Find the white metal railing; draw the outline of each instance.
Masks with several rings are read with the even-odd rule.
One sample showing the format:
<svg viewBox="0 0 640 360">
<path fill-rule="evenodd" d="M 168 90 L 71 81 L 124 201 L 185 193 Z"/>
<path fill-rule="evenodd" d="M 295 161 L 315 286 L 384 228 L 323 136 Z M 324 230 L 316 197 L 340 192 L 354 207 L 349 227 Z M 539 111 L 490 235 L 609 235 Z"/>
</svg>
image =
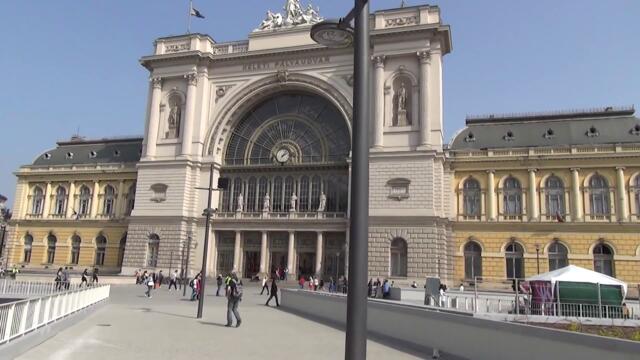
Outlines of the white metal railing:
<svg viewBox="0 0 640 360">
<path fill-rule="evenodd" d="M 64 291 L 56 294 L 18 301 L 0 305 L 0 345 L 60 319 L 73 313 L 104 300 L 109 297 L 110 289 L 110 285 L 101 285 L 72 291 Z"/>
<path fill-rule="evenodd" d="M 9 295 L 27 296 L 42 295 L 49 295 L 62 292 L 63 291 L 75 291 L 83 288 L 81 284 L 76 283 L 67 285 L 63 282 L 57 282 L 53 281 L 49 282 L 25 281 L 14 280 L 7 278 L 0 280 L 0 294 Z M 65 285 L 69 287 L 67 289 Z"/>
</svg>

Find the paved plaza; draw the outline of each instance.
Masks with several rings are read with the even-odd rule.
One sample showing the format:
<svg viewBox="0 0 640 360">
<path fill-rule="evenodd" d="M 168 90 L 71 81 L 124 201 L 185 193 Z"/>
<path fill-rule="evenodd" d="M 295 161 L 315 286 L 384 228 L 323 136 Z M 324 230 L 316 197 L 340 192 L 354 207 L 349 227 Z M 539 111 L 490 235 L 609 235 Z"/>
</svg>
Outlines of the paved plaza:
<svg viewBox="0 0 640 360">
<path fill-rule="evenodd" d="M 110 301 L 80 321 L 22 355 L 18 359 L 26 360 L 117 359 L 257 359 L 338 359 L 344 357 L 344 332 L 340 330 L 293 315 L 276 308 L 265 308 L 266 296 L 258 295 L 260 289 L 253 285 L 245 286 L 244 297 L 240 309 L 243 321 L 241 328 L 226 328 L 226 298 L 215 296 L 215 286 L 208 285 L 203 320 L 195 319 L 197 304 L 182 297 L 182 291 L 155 290 L 151 299 L 144 297 L 145 287 L 132 285 L 112 285 Z M 368 347 L 368 359 L 411 359 L 424 358 L 418 354 L 409 354 L 392 347 L 369 340 Z"/>
</svg>

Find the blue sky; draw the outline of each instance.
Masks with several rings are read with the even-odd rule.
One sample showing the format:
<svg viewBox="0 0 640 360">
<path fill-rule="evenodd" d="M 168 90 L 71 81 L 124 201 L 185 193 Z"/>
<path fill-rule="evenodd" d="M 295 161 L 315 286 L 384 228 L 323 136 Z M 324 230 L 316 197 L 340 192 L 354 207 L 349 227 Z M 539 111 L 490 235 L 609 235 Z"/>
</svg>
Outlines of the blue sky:
<svg viewBox="0 0 640 360">
<path fill-rule="evenodd" d="M 79 128 L 80 134 L 91 138 L 143 134 L 148 74 L 137 62 L 140 57 L 151 53 L 153 40 L 157 37 L 185 33 L 188 0 L 21 0 L 0 2 L 0 32 L 3 36 L 0 54 L 0 73 L 3 81 L 0 87 L 0 136 L 3 151 L 0 157 L 0 192 L 13 199 L 16 178 L 12 174 L 20 165 L 29 163 L 44 150 L 55 146 L 55 141 L 69 138 Z M 447 139 L 462 126 L 467 114 L 539 111 L 613 105 L 640 105 L 640 20 L 640 0 L 482 0 L 430 0 L 441 7 L 444 22 L 452 26 L 453 52 L 445 57 L 444 68 L 445 127 Z M 217 41 L 245 39 L 248 33 L 259 24 L 268 8 L 279 11 L 285 0 L 197 0 L 193 3 L 207 18 L 193 20 L 192 31 L 210 34 Z M 351 2 L 344 0 L 314 0 L 324 17 L 340 17 L 349 10 Z M 401 0 L 372 0 L 372 9 L 397 7 Z M 424 1 L 408 0 L 407 5 L 418 5 Z"/>
</svg>

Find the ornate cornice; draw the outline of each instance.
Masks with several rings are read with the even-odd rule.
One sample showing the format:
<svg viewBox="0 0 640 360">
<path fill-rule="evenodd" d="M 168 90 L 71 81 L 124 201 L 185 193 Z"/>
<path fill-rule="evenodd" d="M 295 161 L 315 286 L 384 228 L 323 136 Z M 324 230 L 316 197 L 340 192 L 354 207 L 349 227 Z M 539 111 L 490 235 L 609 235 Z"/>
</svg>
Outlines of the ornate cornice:
<svg viewBox="0 0 640 360">
<path fill-rule="evenodd" d="M 196 73 L 189 73 L 184 76 L 189 86 L 196 86 L 198 82 L 198 77 Z"/>
<path fill-rule="evenodd" d="M 151 77 L 150 80 L 151 83 L 153 88 L 157 89 L 161 88 L 162 82 L 162 78 L 160 77 Z"/>
<path fill-rule="evenodd" d="M 419 57 L 420 63 L 426 64 L 430 63 L 430 57 L 431 59 L 430 51 L 426 50 L 422 50 L 424 51 L 419 51 L 415 54 Z"/>
</svg>

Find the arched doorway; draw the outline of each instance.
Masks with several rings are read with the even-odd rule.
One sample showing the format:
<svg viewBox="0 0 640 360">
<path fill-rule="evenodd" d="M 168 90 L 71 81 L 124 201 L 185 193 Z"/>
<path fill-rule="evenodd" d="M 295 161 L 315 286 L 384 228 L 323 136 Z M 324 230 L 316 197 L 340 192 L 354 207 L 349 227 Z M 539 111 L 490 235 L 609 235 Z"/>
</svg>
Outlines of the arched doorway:
<svg viewBox="0 0 640 360">
<path fill-rule="evenodd" d="M 390 248 L 390 276 L 395 277 L 407 277 L 407 244 L 405 240 L 401 238 L 396 238 L 391 241 Z"/>
<path fill-rule="evenodd" d="M 481 247 L 477 242 L 473 241 L 469 241 L 464 248 L 464 261 L 465 279 L 473 280 L 477 277 L 482 277 L 482 251 Z"/>
</svg>

